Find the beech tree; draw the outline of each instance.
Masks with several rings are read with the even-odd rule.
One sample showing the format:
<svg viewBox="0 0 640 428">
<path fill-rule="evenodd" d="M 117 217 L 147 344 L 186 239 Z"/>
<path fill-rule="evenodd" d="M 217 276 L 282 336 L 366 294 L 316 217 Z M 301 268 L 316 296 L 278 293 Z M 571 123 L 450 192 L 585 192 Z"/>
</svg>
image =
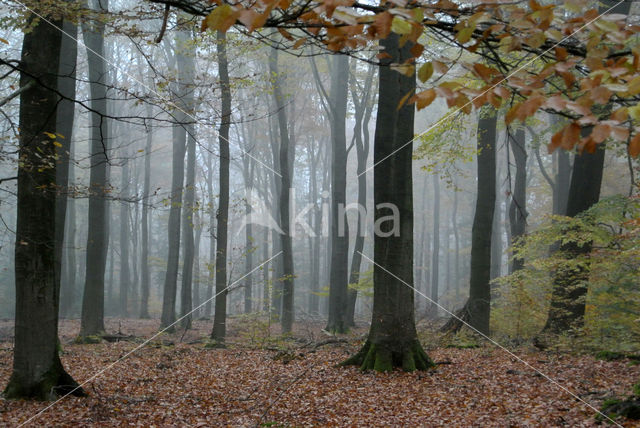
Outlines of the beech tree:
<svg viewBox="0 0 640 428">
<path fill-rule="evenodd" d="M 19 123 L 20 127 L 17 210 L 15 261 L 16 304 L 15 309 L 15 333 L 12 374 L 4 393 L 7 398 L 26 398 L 47 399 L 73 391 L 74 395 L 84 395 L 83 391 L 65 370 L 58 356 L 59 261 L 56 257 L 57 236 L 56 211 L 56 151 L 57 141 L 56 122 L 58 107 L 58 76 L 60 60 L 62 34 L 55 26 L 62 26 L 62 20 L 48 15 L 54 26 L 30 14 L 27 22 L 34 25 L 24 34 L 20 65 L 20 86 L 23 90 L 20 95 Z"/>
<path fill-rule="evenodd" d="M 109 170 L 108 150 L 110 143 L 108 139 L 109 132 L 107 114 L 107 94 L 106 69 L 104 57 L 104 23 L 96 19 L 93 23 L 83 25 L 83 34 L 87 48 L 92 113 L 91 114 L 91 161 L 89 195 L 89 219 L 87 239 L 85 283 L 83 296 L 80 337 L 96 335 L 104 332 L 104 298 L 105 286 L 104 279 L 109 239 L 108 201 L 106 197 L 108 192 Z M 96 12 L 108 12 L 108 0 L 97 0 Z"/>
</svg>

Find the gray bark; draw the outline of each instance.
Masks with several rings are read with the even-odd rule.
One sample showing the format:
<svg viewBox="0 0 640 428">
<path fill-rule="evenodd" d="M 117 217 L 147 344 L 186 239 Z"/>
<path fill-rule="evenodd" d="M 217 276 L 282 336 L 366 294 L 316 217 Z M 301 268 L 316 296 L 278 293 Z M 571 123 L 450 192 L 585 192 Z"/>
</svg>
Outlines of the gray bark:
<svg viewBox="0 0 640 428">
<path fill-rule="evenodd" d="M 81 321 L 80 336 L 97 335 L 104 331 L 104 280 L 109 234 L 109 221 L 107 215 L 108 203 L 106 197 L 109 177 L 107 152 L 109 148 L 107 119 L 103 116 L 107 111 L 106 71 L 104 57 L 104 24 L 96 21 L 92 27 L 86 24 L 83 25 L 83 33 L 87 51 L 90 84 L 91 106 L 95 112 L 91 114 L 91 157 L 90 161 L 88 231 L 86 257 L 86 269 Z M 108 11 L 108 0 L 97 0 L 97 10 Z"/>
</svg>

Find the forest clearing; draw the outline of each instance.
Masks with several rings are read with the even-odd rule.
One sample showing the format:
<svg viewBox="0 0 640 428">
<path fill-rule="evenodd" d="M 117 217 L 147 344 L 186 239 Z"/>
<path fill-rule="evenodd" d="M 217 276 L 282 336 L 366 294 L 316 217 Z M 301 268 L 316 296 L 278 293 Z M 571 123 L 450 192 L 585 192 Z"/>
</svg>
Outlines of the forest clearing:
<svg viewBox="0 0 640 428">
<path fill-rule="evenodd" d="M 640 2 L 628 0 L 233 0 L 2 0 L 0 10 L 0 426 L 387 426 L 640 426 L 640 406 Z"/>
</svg>

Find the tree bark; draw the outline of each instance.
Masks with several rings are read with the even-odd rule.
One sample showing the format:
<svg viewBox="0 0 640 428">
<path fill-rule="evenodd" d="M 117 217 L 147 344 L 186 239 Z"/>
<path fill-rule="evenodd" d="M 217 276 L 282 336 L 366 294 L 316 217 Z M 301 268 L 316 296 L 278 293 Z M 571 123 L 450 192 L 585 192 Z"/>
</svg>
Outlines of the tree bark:
<svg viewBox="0 0 640 428">
<path fill-rule="evenodd" d="M 190 125 L 188 128 L 187 147 L 187 170 L 185 188 L 185 201 L 182 214 L 183 256 L 183 267 L 180 304 L 181 304 L 180 316 L 182 317 L 181 326 L 184 330 L 191 327 L 192 317 L 190 313 L 193 307 L 192 294 L 194 251 L 194 220 L 193 220 L 195 205 L 196 153 L 196 141 L 193 136 L 196 127 Z"/>
<path fill-rule="evenodd" d="M 227 278 L 227 237 L 229 202 L 229 166 L 230 162 L 229 141 L 229 133 L 231 118 L 231 95 L 226 46 L 226 33 L 217 32 L 217 41 L 219 76 L 221 88 L 221 123 L 219 129 L 220 163 L 219 176 L 220 189 L 219 194 L 219 203 L 217 217 L 217 227 L 216 282 L 216 292 L 214 322 L 211 338 L 218 342 L 224 342 L 226 334 Z"/>
<path fill-rule="evenodd" d="M 56 122 L 56 130 L 60 134 L 59 141 L 60 145 L 57 149 L 56 187 L 58 192 L 56 206 L 56 263 L 60 267 L 57 272 L 64 272 L 64 276 L 56 279 L 57 286 L 61 291 L 60 312 L 65 316 L 70 315 L 72 305 L 77 300 L 75 279 L 76 273 L 75 258 L 75 211 L 72 219 L 67 219 L 67 208 L 71 209 L 73 202 L 69 196 L 69 183 L 71 164 L 72 143 L 74 120 L 76 89 L 77 42 L 73 39 L 77 37 L 77 26 L 69 20 L 63 20 L 63 31 L 69 35 L 63 36 L 61 41 L 58 83 L 58 92 L 68 98 L 59 100 Z M 66 243 L 66 255 L 73 254 L 64 261 L 65 234 L 70 236 Z M 73 216 L 70 211 L 69 216 Z"/>
<path fill-rule="evenodd" d="M 457 332 L 462 326 L 462 319 L 485 336 L 490 334 L 490 311 L 491 291 L 490 287 L 491 267 L 491 241 L 496 192 L 496 158 L 495 153 L 497 116 L 494 110 L 486 107 L 480 111 L 477 136 L 477 189 L 476 204 L 472 230 L 470 278 L 469 297 L 463 308 L 456 314 L 457 318 L 451 318 L 440 330 Z"/>
<path fill-rule="evenodd" d="M 589 260 L 573 269 L 569 267 L 561 267 L 555 272 L 553 288 L 549 313 L 543 332 L 555 334 L 566 332 L 576 334 L 583 326 L 590 271 Z M 573 166 L 565 216 L 574 217 L 585 211 L 599 201 L 604 168 L 605 153 L 606 147 L 600 143 L 594 153 L 583 152 L 575 156 Z M 560 246 L 560 250 L 566 259 L 575 259 L 589 254 L 592 249 L 592 242 L 581 245 L 571 242 Z M 630 10 L 631 3 L 612 0 L 603 0 L 599 9 L 600 13 L 614 13 L 628 15 Z M 607 105 L 603 109 L 610 110 L 613 106 Z"/>
<path fill-rule="evenodd" d="M 82 337 L 101 334 L 104 330 L 104 278 L 109 237 L 109 220 L 107 214 L 108 203 L 107 198 L 109 174 L 108 167 L 108 153 L 110 142 L 108 138 L 108 122 L 104 116 L 107 112 L 106 70 L 104 58 L 104 24 L 96 20 L 91 29 L 88 25 L 83 25 L 83 31 L 87 52 L 90 85 L 91 107 L 95 112 L 91 113 L 91 146 L 88 227 L 85 283 L 82 308 L 80 335 Z M 108 0 L 97 0 L 98 10 L 108 12 Z"/>
<path fill-rule="evenodd" d="M 130 214 L 128 198 L 129 182 L 129 167 L 128 156 L 125 149 L 122 154 L 123 160 L 120 196 L 121 194 L 119 222 L 120 220 L 120 269 L 119 308 L 119 314 L 125 318 L 129 316 L 128 309 L 130 282 L 130 272 L 129 261 L 130 257 L 129 250 L 129 237 L 131 233 L 129 225 L 129 218 Z"/>
<path fill-rule="evenodd" d="M 368 338 L 361 350 L 342 364 L 358 364 L 363 370 L 390 371 L 394 367 L 401 367 L 407 371 L 426 369 L 435 365 L 421 347 L 416 331 L 414 313 L 414 290 L 405 284 L 413 285 L 413 221 L 412 144 L 402 146 L 413 139 L 414 129 L 414 106 L 408 103 L 397 109 L 402 96 L 415 90 L 415 75 L 406 76 L 387 67 L 391 63 L 401 63 L 410 57 L 410 42 L 399 47 L 399 37 L 393 33 L 385 39 L 380 41 L 380 45 L 390 57 L 383 59 L 379 74 L 379 96 L 374 145 L 374 164 L 384 162 L 374 168 L 374 196 L 376 221 L 383 221 L 374 238 L 374 296 L 372 320 Z M 379 206 L 386 203 L 393 204 L 399 209 L 399 225 L 390 225 L 388 221 L 384 222 L 384 217 L 389 215 L 389 208 Z M 399 227 L 399 234 L 394 233 L 393 226 Z"/>
<path fill-rule="evenodd" d="M 150 318 L 149 309 L 150 274 L 149 267 L 149 219 L 151 164 L 151 156 L 153 137 L 153 128 L 150 127 L 147 131 L 146 137 L 144 165 L 143 200 L 141 226 L 142 231 L 141 240 L 141 287 L 140 318 L 145 319 Z M 150 106 L 147 109 L 148 116 L 151 116 L 152 110 Z"/>
<path fill-rule="evenodd" d="M 513 154 L 516 168 L 516 175 L 514 188 L 511 196 L 511 200 L 509 208 L 509 216 L 511 236 L 511 245 L 515 244 L 525 233 L 527 214 L 527 200 L 526 187 L 527 175 L 526 171 L 527 157 L 525 134 L 525 130 L 521 128 L 516 131 L 515 136 L 509 135 L 510 149 Z M 524 259 L 517 258 L 512 261 L 510 268 L 510 274 L 524 267 Z"/>
<path fill-rule="evenodd" d="M 357 162 L 358 186 L 358 209 L 364 208 L 364 213 L 358 212 L 358 216 L 350 272 L 349 284 L 355 284 L 359 281 L 364 244 L 367 200 L 367 176 L 365 172 L 370 145 L 368 128 L 372 111 L 371 99 L 373 78 L 375 67 L 371 64 L 364 85 L 365 90 L 360 100 L 356 94 L 355 87 L 355 77 L 352 78 L 351 92 L 355 110 L 355 118 L 354 133 Z M 357 290 L 349 288 L 346 321 L 348 326 L 355 326 L 355 309 L 357 298 Z"/>
<path fill-rule="evenodd" d="M 330 97 L 328 101 L 329 106 L 331 129 L 331 151 L 332 155 L 331 168 L 331 252 L 329 294 L 329 309 L 326 330 L 333 333 L 346 333 L 348 329 L 347 315 L 348 297 L 348 264 L 349 234 L 346 213 L 346 176 L 347 162 L 345 121 L 347 108 L 349 61 L 347 55 L 335 55 L 332 60 Z"/>
<path fill-rule="evenodd" d="M 13 371 L 4 392 L 6 398 L 13 399 L 25 398 L 48 399 L 73 391 L 74 395 L 84 395 L 82 389 L 75 389 L 78 385 L 63 367 L 58 354 L 58 336 L 59 278 L 57 274 L 59 262 L 56 258 L 56 194 L 54 190 L 56 181 L 56 147 L 45 131 L 55 134 L 58 103 L 57 89 L 62 35 L 55 26 L 62 27 L 62 22 L 51 16 L 53 25 L 41 20 L 29 32 L 25 33 L 22 46 L 20 86 L 24 88 L 34 77 L 41 82 L 20 93 L 19 124 L 20 128 L 18 177 L 17 214 L 15 254 L 15 275 L 16 293 Z M 32 24 L 35 16 L 29 16 L 29 20 Z"/>
<path fill-rule="evenodd" d="M 278 72 L 278 53 L 277 49 L 272 49 L 269 59 L 269 70 L 274 77 L 273 94 L 277 110 L 277 116 L 280 139 L 279 162 L 279 171 L 281 175 L 281 182 L 279 198 L 280 227 L 282 231 L 280 239 L 282 254 L 282 308 L 281 325 L 282 333 L 291 333 L 294 317 L 294 274 L 292 240 L 290 224 L 290 194 L 292 171 L 290 171 L 290 160 L 289 151 L 291 144 L 289 136 L 282 87 L 282 79 Z"/>
<path fill-rule="evenodd" d="M 440 241 L 439 233 L 440 227 L 440 194 L 439 177 L 436 172 L 432 178 L 434 196 L 432 242 L 433 248 L 432 247 L 431 276 L 431 302 L 429 311 L 431 316 L 437 316 L 438 311 L 439 283 L 439 263 Z"/>
</svg>

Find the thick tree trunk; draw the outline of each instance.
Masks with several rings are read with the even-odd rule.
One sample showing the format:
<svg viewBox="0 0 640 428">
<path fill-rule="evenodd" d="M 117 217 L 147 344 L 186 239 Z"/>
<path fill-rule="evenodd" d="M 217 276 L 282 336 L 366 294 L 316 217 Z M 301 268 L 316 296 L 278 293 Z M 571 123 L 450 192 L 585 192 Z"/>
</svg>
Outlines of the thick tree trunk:
<svg viewBox="0 0 640 428">
<path fill-rule="evenodd" d="M 583 264 L 573 269 L 568 267 L 562 268 L 555 272 L 554 284 L 548 318 L 543 331 L 557 334 L 565 332 L 576 331 L 583 326 L 588 283 L 590 270 L 588 264 Z M 605 150 L 604 146 L 600 145 L 594 154 L 584 152 L 575 156 L 567 205 L 566 216 L 574 217 L 588 209 L 599 200 L 604 166 Z M 581 246 L 574 243 L 568 243 L 560 246 L 559 250 L 563 253 L 565 258 L 574 259 L 592 252 L 592 243 L 586 243 Z"/>
<path fill-rule="evenodd" d="M 472 229 L 471 269 L 469 300 L 466 305 L 470 325 L 487 335 L 490 333 L 490 303 L 491 299 L 490 286 L 491 247 L 492 226 L 495 207 L 496 189 L 495 177 L 496 165 L 496 132 L 497 116 L 494 111 L 485 109 L 481 113 L 478 126 L 477 146 L 478 150 L 477 161 L 477 193 L 475 213 Z"/>
<path fill-rule="evenodd" d="M 109 220 L 107 216 L 107 198 L 109 174 L 107 152 L 109 148 L 107 119 L 103 115 L 107 113 L 106 71 L 104 57 L 104 24 L 95 21 L 93 29 L 83 24 L 83 31 L 87 52 L 90 85 L 91 107 L 95 112 L 91 114 L 91 157 L 90 161 L 88 231 L 86 257 L 86 270 L 81 321 L 80 336 L 98 335 L 104 331 L 104 278 L 109 237 Z M 98 9 L 108 11 L 108 0 L 98 0 Z"/>
<path fill-rule="evenodd" d="M 509 208 L 509 216 L 511 236 L 511 244 L 516 243 L 525 233 L 527 213 L 526 202 L 527 202 L 526 187 L 527 176 L 526 172 L 527 156 L 524 128 L 520 128 L 516 132 L 515 136 L 509 135 L 510 149 L 513 154 L 516 168 L 516 174 L 514 187 L 511 196 L 511 200 Z M 518 258 L 512 261 L 510 268 L 510 274 L 524 267 L 524 259 Z"/>
<path fill-rule="evenodd" d="M 217 217 L 217 243 L 216 266 L 216 293 L 214 321 L 211 338 L 218 342 L 224 342 L 226 334 L 227 278 L 227 237 L 229 202 L 229 166 L 230 162 L 229 141 L 229 133 L 231 118 L 231 95 L 226 46 L 226 34 L 218 31 L 217 40 L 219 75 L 221 89 L 221 123 L 219 129 L 220 163 L 219 176 L 220 189 L 219 194 L 219 203 Z"/>
<path fill-rule="evenodd" d="M 57 149 L 56 186 L 58 191 L 56 205 L 56 263 L 60 267 L 57 272 L 64 272 L 64 276 L 56 278 L 56 284 L 61 291 L 60 311 L 63 316 L 70 315 L 71 307 L 77 298 L 75 281 L 76 271 L 75 260 L 71 265 L 69 257 L 63 262 L 65 241 L 65 235 L 71 235 L 72 239 L 66 239 L 67 255 L 73 253 L 71 257 L 75 258 L 75 211 L 72 223 L 67 217 L 67 208 L 72 209 L 73 199 L 68 197 L 68 189 L 71 165 L 72 142 L 74 121 L 76 86 L 77 42 L 73 39 L 77 37 L 77 26 L 69 20 L 64 20 L 63 29 L 68 35 L 62 36 L 58 83 L 58 91 L 68 99 L 60 99 L 57 111 L 56 130 L 61 136 L 59 140 L 60 145 Z"/>
<path fill-rule="evenodd" d="M 584 324 L 584 317 L 590 270 L 588 261 L 574 268 L 562 267 L 555 272 L 554 282 L 549 313 L 543 332 L 555 334 L 566 332 L 574 334 L 578 332 Z M 605 152 L 606 148 L 603 144 L 599 144 L 595 152 L 591 153 L 584 152 L 575 156 L 573 165 L 565 216 L 574 217 L 588 209 L 599 201 L 604 168 Z M 589 254 L 592 249 L 592 243 L 588 242 L 581 246 L 574 243 L 570 243 L 560 246 L 560 250 L 567 259 L 574 259 Z M 602 0 L 599 10 L 602 13 L 629 14 L 631 2 L 619 2 L 615 0 Z M 609 110 L 613 107 L 609 105 L 604 108 Z"/>
<path fill-rule="evenodd" d="M 331 128 L 331 151 L 332 155 L 331 168 L 331 252 L 329 294 L 329 309 L 326 330 L 333 333 L 345 333 L 348 329 L 347 315 L 348 297 L 348 264 L 349 234 L 345 208 L 346 204 L 346 178 L 347 162 L 345 121 L 347 108 L 349 61 L 347 55 L 338 55 L 333 57 L 331 71 L 331 85 L 329 105 Z"/>
<path fill-rule="evenodd" d="M 382 60 L 379 77 L 379 99 L 374 148 L 374 163 L 383 162 L 374 168 L 374 201 L 376 205 L 375 218 L 378 225 L 374 240 L 374 297 L 372 321 L 367 341 L 358 353 L 343 363 L 359 365 L 363 370 L 391 371 L 393 367 L 401 367 L 405 370 L 426 369 L 434 365 L 422 348 L 417 337 L 414 314 L 413 269 L 413 225 L 412 144 L 399 149 L 414 138 L 414 106 L 410 104 L 398 109 L 399 102 L 404 95 L 415 90 L 415 76 L 406 76 L 391 69 L 388 64 L 394 62 L 402 62 L 410 57 L 410 44 L 399 47 L 399 36 L 392 34 L 379 43 L 391 57 Z M 388 219 L 390 206 L 381 204 L 391 204 L 399 210 L 399 224 Z"/>
<path fill-rule="evenodd" d="M 57 273 L 59 262 L 56 258 L 56 192 L 51 190 L 56 181 L 56 146 L 45 132 L 55 134 L 58 97 L 56 93 L 62 34 L 54 27 L 63 25 L 52 17 L 54 26 L 41 20 L 24 36 L 22 48 L 20 86 L 24 87 L 35 78 L 41 82 L 20 93 L 19 125 L 20 129 L 19 156 L 22 161 L 18 167 L 17 221 L 16 228 L 15 261 L 16 304 L 15 309 L 15 332 L 12 375 L 4 392 L 6 399 L 24 398 L 48 399 L 73 391 L 78 385 L 64 369 L 58 355 L 58 321 L 59 287 Z M 83 395 L 82 389 L 76 389 L 74 395 Z M 34 16 L 28 19 L 33 22 Z"/>
</svg>

